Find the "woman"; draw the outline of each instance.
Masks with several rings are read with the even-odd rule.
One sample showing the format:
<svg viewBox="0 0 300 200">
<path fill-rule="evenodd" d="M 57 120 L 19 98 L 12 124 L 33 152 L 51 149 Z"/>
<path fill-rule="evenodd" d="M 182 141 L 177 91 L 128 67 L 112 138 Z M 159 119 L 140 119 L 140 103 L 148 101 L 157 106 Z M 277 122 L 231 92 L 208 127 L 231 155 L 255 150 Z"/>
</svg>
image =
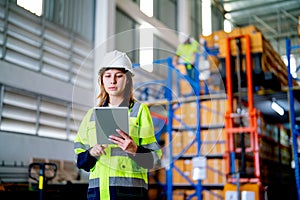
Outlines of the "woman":
<svg viewBox="0 0 300 200">
<path fill-rule="evenodd" d="M 161 151 L 154 135 L 154 129 L 151 116 L 148 107 L 144 104 L 137 102 L 133 96 L 133 83 L 132 78 L 134 75 L 131 61 L 125 53 L 117 51 L 113 51 L 106 54 L 100 67 L 98 82 L 100 86 L 99 101 L 99 106 L 111 106 L 109 107 L 125 106 L 129 108 L 129 133 L 126 133 L 121 130 L 116 130 L 119 135 L 112 135 L 108 138 L 113 144 L 104 145 L 96 144 L 95 122 L 92 108 L 87 112 L 80 125 L 78 132 L 74 141 L 74 150 L 77 157 L 77 167 L 90 172 L 88 192 L 87 196 L 89 200 L 100 199 L 148 199 L 148 170 L 154 167 L 161 156 Z"/>
</svg>

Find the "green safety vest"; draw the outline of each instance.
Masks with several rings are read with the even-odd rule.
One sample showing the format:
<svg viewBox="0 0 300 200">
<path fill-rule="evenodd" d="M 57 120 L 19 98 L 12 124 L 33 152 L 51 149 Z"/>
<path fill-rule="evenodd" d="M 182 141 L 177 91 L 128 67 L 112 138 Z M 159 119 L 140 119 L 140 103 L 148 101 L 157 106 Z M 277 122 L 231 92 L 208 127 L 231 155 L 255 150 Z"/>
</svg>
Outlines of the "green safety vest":
<svg viewBox="0 0 300 200">
<path fill-rule="evenodd" d="M 176 55 L 180 57 L 183 61 L 185 63 L 190 65 L 187 66 L 190 66 L 194 64 L 194 56 L 195 54 L 198 50 L 198 43 L 195 41 L 191 42 L 193 43 L 188 44 L 184 44 L 184 43 L 179 45 L 176 51 Z"/>
<path fill-rule="evenodd" d="M 105 149 L 106 155 L 101 155 L 95 165 L 90 171 L 89 180 L 89 188 L 101 188 L 100 197 L 102 199 L 110 199 L 109 190 L 109 186 L 142 187 L 148 189 L 148 170 L 138 165 L 135 161 L 130 158 L 126 152 L 114 144 L 109 144 L 107 148 Z M 135 102 L 134 106 L 129 109 L 129 134 L 138 146 L 142 145 L 145 148 L 153 150 L 154 162 L 156 162 L 162 157 L 162 153 L 154 135 L 154 129 L 151 115 L 147 105 Z M 96 131 L 93 108 L 90 108 L 80 124 L 78 132 L 74 141 L 74 149 L 76 156 L 80 153 L 88 150 L 96 144 Z"/>
</svg>

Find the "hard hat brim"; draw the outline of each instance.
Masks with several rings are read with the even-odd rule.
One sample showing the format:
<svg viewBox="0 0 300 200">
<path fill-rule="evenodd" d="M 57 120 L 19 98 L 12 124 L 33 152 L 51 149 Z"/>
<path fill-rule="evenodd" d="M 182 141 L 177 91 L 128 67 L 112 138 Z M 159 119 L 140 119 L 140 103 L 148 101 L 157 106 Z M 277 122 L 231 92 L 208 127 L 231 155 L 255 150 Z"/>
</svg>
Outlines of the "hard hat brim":
<svg viewBox="0 0 300 200">
<path fill-rule="evenodd" d="M 98 74 L 100 77 L 102 75 L 104 71 L 111 69 L 121 69 L 125 71 L 125 73 L 128 72 L 132 75 L 130 76 L 134 76 L 135 75 L 133 71 L 126 68 L 127 67 L 121 66 L 113 66 L 109 67 L 106 67 L 99 69 Z"/>
</svg>

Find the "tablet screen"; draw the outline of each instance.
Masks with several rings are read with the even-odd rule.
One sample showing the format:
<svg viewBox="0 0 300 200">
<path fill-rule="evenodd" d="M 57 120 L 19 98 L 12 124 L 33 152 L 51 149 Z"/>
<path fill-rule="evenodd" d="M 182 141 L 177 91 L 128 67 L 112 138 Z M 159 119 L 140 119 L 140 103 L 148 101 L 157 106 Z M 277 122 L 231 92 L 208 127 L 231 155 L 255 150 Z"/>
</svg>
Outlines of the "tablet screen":
<svg viewBox="0 0 300 200">
<path fill-rule="evenodd" d="M 116 132 L 116 128 L 122 130 L 126 133 L 130 132 L 129 131 L 128 114 L 128 108 L 126 107 L 95 107 L 94 110 L 95 119 L 96 127 L 97 143 L 100 144 L 113 144 L 108 139 L 110 135 L 114 134 L 118 136 L 121 136 Z"/>
</svg>

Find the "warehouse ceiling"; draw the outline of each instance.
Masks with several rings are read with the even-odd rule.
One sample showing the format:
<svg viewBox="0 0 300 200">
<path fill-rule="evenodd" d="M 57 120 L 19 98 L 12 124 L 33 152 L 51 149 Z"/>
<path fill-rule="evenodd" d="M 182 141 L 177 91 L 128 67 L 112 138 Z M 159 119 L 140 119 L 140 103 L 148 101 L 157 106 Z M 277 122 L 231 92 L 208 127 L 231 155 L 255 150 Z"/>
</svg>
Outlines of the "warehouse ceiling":
<svg viewBox="0 0 300 200">
<path fill-rule="evenodd" d="M 299 37 L 297 32 L 298 20 L 298 16 L 300 16 L 300 0 L 213 0 L 213 2 L 225 16 L 228 19 L 237 27 L 246 26 L 250 24 L 255 26 L 263 32 L 265 37 L 270 40 L 285 39 L 286 37 L 293 38 Z"/>
<path fill-rule="evenodd" d="M 255 25 L 263 34 L 268 40 L 276 42 L 281 41 L 280 46 L 286 46 L 283 42 L 287 38 L 293 39 L 295 43 L 291 45 L 296 45 L 298 41 L 298 25 L 300 25 L 300 21 L 297 20 L 300 15 L 300 0 L 212 0 L 213 4 L 224 14 L 225 18 L 229 19 L 235 27 L 241 27 L 251 25 Z M 277 122 L 286 123 L 289 119 L 288 113 L 289 109 L 289 104 L 286 92 L 278 92 L 268 95 L 255 95 L 254 100 L 255 106 L 266 118 L 268 120 L 272 122 Z M 271 109 L 271 103 L 270 99 L 274 98 L 275 96 L 280 102 L 287 112 L 283 116 L 279 116 L 275 111 Z M 295 112 L 297 119 L 300 118 L 300 99 L 295 97 Z M 298 90 L 296 96 L 300 95 Z"/>
</svg>

